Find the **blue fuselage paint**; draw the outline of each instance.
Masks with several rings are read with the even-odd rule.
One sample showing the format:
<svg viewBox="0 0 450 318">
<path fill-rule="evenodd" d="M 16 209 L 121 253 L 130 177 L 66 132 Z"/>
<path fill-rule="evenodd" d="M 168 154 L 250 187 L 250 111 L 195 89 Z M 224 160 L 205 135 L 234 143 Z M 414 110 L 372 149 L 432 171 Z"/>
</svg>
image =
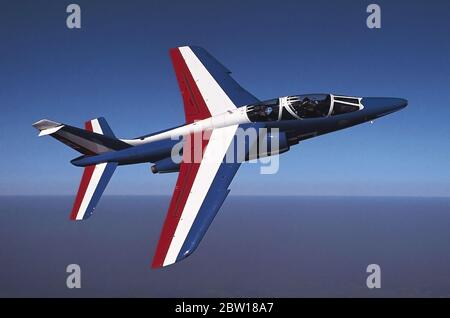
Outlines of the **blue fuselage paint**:
<svg viewBox="0 0 450 318">
<path fill-rule="evenodd" d="M 151 143 L 135 146 L 121 150 L 108 152 L 93 156 L 85 156 L 79 157 L 71 161 L 73 165 L 83 167 L 93 165 L 105 162 L 116 162 L 120 165 L 135 164 L 149 162 L 155 162 L 171 156 L 171 152 L 173 148 L 180 140 L 174 140 L 168 139 L 166 140 L 156 141 Z"/>
<path fill-rule="evenodd" d="M 396 98 L 363 98 L 362 101 L 364 108 L 357 111 L 339 115 L 316 118 L 290 120 L 270 121 L 262 123 L 258 122 L 242 125 L 242 127 L 247 128 L 251 127 L 256 128 L 263 126 L 267 128 L 278 128 L 280 132 L 284 132 L 291 137 L 292 144 L 296 144 L 299 141 L 314 137 L 331 132 L 343 129 L 381 117 L 404 108 L 407 104 L 407 100 Z M 180 140 L 165 139 L 149 143 L 109 152 L 93 156 L 82 156 L 70 161 L 76 166 L 83 167 L 105 162 L 115 162 L 122 165 L 161 161 L 161 163 L 172 156 L 172 149 Z M 175 172 L 175 170 L 170 168 L 168 172 Z"/>
</svg>

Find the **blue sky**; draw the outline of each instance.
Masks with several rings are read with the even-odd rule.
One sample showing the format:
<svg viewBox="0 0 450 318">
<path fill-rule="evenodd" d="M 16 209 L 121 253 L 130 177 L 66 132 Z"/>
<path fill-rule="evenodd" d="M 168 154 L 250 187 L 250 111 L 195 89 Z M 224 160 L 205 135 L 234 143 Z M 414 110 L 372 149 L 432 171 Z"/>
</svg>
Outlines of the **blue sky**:
<svg viewBox="0 0 450 318">
<path fill-rule="evenodd" d="M 449 1 L 377 1 L 382 11 L 382 29 L 372 31 L 366 27 L 366 7 L 371 1 L 344 1 L 168 1 L 76 1 L 82 8 L 82 30 L 68 30 L 65 25 L 67 1 L 21 1 L 2 3 L 0 37 L 0 151 L 0 194 L 75 194 L 82 171 L 68 162 L 79 154 L 50 138 L 39 138 L 31 124 L 43 117 L 77 126 L 92 118 L 104 116 L 118 137 L 133 137 L 181 124 L 184 118 L 181 98 L 168 55 L 169 48 L 187 44 L 202 45 L 232 71 L 235 79 L 262 100 L 290 94 L 332 92 L 360 96 L 385 96 L 402 97 L 409 100 L 408 108 L 370 124 L 366 124 L 306 141 L 280 157 L 280 173 L 260 176 L 258 165 L 247 164 L 242 167 L 231 186 L 232 194 L 345 195 L 391 195 L 450 196 L 450 40 Z M 170 194 L 177 175 L 152 175 L 148 164 L 118 168 L 104 194 Z"/>
</svg>

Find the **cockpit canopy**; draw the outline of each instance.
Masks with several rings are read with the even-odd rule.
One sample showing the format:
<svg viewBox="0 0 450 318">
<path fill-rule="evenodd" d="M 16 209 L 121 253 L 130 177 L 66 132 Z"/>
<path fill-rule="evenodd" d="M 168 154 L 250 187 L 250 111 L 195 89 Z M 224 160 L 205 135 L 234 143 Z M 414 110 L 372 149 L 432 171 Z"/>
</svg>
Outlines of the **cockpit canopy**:
<svg viewBox="0 0 450 318">
<path fill-rule="evenodd" d="M 316 95 L 302 95 L 290 96 L 286 97 L 286 108 L 291 115 L 294 115 L 294 117 L 303 118 L 311 118 L 324 117 L 328 115 L 331 103 L 331 99 L 330 95 L 320 94 Z"/>
<path fill-rule="evenodd" d="M 261 102 L 257 104 L 247 106 L 247 115 L 252 122 L 261 121 L 269 121 L 286 120 L 299 119 L 318 118 L 343 114 L 355 111 L 361 109 L 360 99 L 352 97 L 336 96 L 328 94 L 311 94 L 307 95 L 298 95 L 283 97 Z"/>
</svg>

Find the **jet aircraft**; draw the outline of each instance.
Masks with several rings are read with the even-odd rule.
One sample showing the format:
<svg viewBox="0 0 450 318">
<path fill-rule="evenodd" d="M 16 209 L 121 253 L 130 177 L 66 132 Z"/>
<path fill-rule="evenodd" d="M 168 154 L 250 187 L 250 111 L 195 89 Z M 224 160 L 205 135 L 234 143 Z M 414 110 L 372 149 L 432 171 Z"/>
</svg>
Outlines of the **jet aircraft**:
<svg viewBox="0 0 450 318">
<path fill-rule="evenodd" d="M 40 131 L 39 136 L 49 135 L 71 147 L 82 155 L 70 161 L 74 166 L 85 167 L 70 216 L 73 221 L 87 220 L 92 214 L 117 166 L 144 163 L 152 163 L 151 172 L 156 173 L 179 173 L 152 263 L 153 268 L 163 267 L 182 260 L 194 252 L 229 193 L 229 186 L 242 162 L 268 156 L 274 156 L 287 151 L 293 146 L 304 140 L 373 120 L 404 108 L 408 104 L 404 98 L 358 97 L 339 94 L 305 94 L 286 96 L 262 101 L 241 87 L 231 76 L 231 72 L 204 49 L 196 46 L 185 46 L 171 49 L 170 54 L 184 104 L 185 123 L 179 126 L 133 139 L 118 139 L 103 117 L 86 121 L 84 129 L 45 119 L 32 124 Z M 252 129 L 258 132 L 245 140 L 242 149 L 237 150 L 236 136 L 238 131 Z M 227 160 L 227 154 L 232 150 L 236 152 L 232 160 Z M 195 136 L 201 136 L 200 142 L 195 142 Z M 178 155 L 179 160 L 174 160 L 174 153 Z M 267 147 L 260 147 L 265 142 Z"/>
</svg>

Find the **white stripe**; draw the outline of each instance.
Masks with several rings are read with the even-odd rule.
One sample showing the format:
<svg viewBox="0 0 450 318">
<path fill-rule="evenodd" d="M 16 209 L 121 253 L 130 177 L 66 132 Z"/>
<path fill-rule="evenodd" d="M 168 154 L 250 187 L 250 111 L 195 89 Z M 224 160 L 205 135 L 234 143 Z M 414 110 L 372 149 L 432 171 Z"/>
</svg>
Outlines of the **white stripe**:
<svg viewBox="0 0 450 318">
<path fill-rule="evenodd" d="M 93 119 L 92 121 L 91 119 L 92 129 L 93 127 L 93 132 L 100 134 L 103 134 L 103 132 L 98 120 L 99 119 Z"/>
<path fill-rule="evenodd" d="M 182 136 L 189 135 L 195 132 L 202 131 L 211 130 L 228 126 L 242 124 L 251 123 L 246 113 L 247 107 L 240 107 L 232 111 L 223 113 L 223 114 L 212 117 L 170 130 L 141 139 L 134 139 L 130 140 L 124 139 L 119 139 L 131 145 L 139 145 L 165 139 L 176 138 Z"/>
<path fill-rule="evenodd" d="M 330 116 L 332 114 L 334 106 L 334 95 L 332 94 L 330 94 L 330 108 L 328 113 L 327 116 Z"/>
<path fill-rule="evenodd" d="M 191 49 L 192 48 L 186 46 L 179 49 L 193 78 L 194 79 L 207 106 L 212 116 L 220 114 L 230 110 L 236 109 L 235 105 L 209 72 Z"/>
<path fill-rule="evenodd" d="M 90 202 L 99 182 L 102 175 L 106 167 L 107 163 L 102 163 L 96 165 L 92 176 L 87 188 L 81 204 L 78 212 L 77 213 L 76 219 L 78 220 L 82 220 L 86 212 L 86 210 Z"/>
<path fill-rule="evenodd" d="M 176 229 L 163 264 L 165 266 L 176 262 L 176 259 L 183 245 L 211 185 L 219 169 L 223 159 L 234 136 L 237 129 L 238 125 L 234 125 L 228 127 L 220 128 L 213 130 L 198 171 Z"/>
</svg>

